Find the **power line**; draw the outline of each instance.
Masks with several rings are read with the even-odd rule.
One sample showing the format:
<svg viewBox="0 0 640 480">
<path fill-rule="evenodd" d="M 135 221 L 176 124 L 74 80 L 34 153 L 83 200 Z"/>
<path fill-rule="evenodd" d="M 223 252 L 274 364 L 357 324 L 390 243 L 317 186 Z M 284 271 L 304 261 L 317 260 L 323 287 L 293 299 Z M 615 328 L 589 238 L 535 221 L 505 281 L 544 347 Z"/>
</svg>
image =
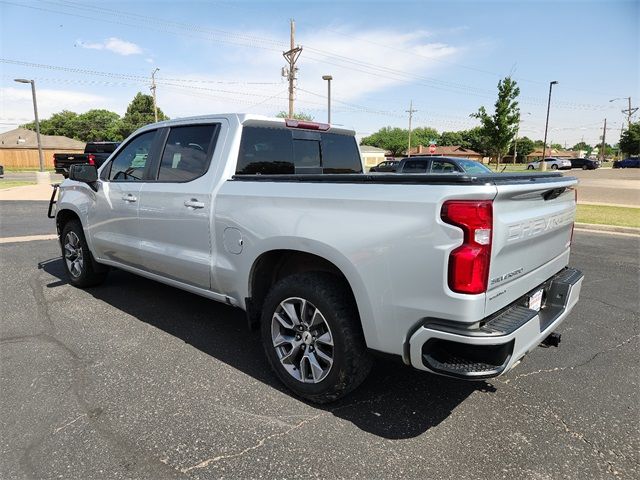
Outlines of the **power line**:
<svg viewBox="0 0 640 480">
<path fill-rule="evenodd" d="M 339 66 L 371 75 L 381 76 L 382 71 L 396 76 L 393 77 L 384 77 L 398 81 L 403 78 L 419 80 L 421 84 L 435 89 L 489 98 L 493 96 L 491 91 L 477 88 L 470 85 L 460 84 L 435 79 L 376 65 L 311 47 L 305 47 L 321 57 L 309 57 L 321 62 Z M 208 29 L 198 26 L 151 17 L 121 12 L 114 10 L 62 0 L 57 5 L 67 7 L 81 8 L 91 11 L 97 11 L 118 17 L 133 18 L 142 22 L 134 26 L 150 28 L 149 22 L 166 25 L 183 30 L 203 32 L 212 37 L 207 39 L 249 47 L 264 48 L 272 50 L 277 49 L 266 47 L 263 43 L 269 43 L 273 45 L 282 45 L 282 43 L 272 39 L 229 32 L 217 29 Z M 591 104 L 580 104 L 569 102 L 555 102 L 556 108 L 563 108 L 581 110 L 602 110 L 603 106 Z M 542 99 L 535 97 L 521 97 L 520 103 L 531 105 L 544 105 Z M 352 64 L 348 66 L 336 64 L 327 60 L 323 56 Z M 64 12 L 56 10 L 55 12 L 78 17 L 77 13 Z M 31 5 L 23 5 L 4 1 L 6 3 L 31 8 Z M 98 20 L 109 22 L 101 16 Z M 358 69 L 353 67 L 354 63 L 362 68 Z M 174 31 L 168 33 L 181 34 L 186 32 L 179 33 Z M 251 42 L 260 42 L 259 46 Z"/>
</svg>

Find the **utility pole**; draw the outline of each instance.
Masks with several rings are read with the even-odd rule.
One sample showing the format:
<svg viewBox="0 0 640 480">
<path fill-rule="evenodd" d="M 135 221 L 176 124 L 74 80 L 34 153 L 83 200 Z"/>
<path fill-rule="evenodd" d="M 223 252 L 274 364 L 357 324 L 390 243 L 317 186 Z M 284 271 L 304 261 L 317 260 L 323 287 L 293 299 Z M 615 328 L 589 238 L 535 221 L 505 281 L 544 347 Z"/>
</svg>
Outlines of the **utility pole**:
<svg viewBox="0 0 640 480">
<path fill-rule="evenodd" d="M 632 108 L 632 104 L 631 97 L 623 97 L 621 98 L 615 98 L 608 101 L 610 102 L 614 102 L 614 101 L 627 99 L 628 103 L 628 107 L 629 108 L 621 110 L 623 114 L 627 114 L 628 126 L 629 129 L 631 124 L 632 115 L 638 111 L 638 107 Z"/>
<path fill-rule="evenodd" d="M 293 119 L 294 111 L 294 95 L 296 75 L 297 70 L 296 63 L 302 51 L 302 47 L 298 46 L 295 46 L 295 24 L 294 19 L 290 19 L 290 50 L 283 52 L 283 55 L 289 66 L 286 76 L 289 83 L 289 96 L 288 117 Z"/>
<path fill-rule="evenodd" d="M 409 124 L 408 143 L 407 156 L 410 157 L 411 155 L 411 144 L 412 122 L 412 117 L 413 113 L 418 112 L 412 108 L 412 99 L 410 102 L 410 109 L 406 111 L 409 115 Z"/>
<path fill-rule="evenodd" d="M 603 133 L 602 138 L 601 151 L 600 155 L 601 159 L 601 162 L 604 163 L 605 161 L 605 148 L 606 142 L 605 144 L 606 132 L 606 128 L 607 120 L 605 117 L 604 122 Z"/>
<path fill-rule="evenodd" d="M 628 108 L 625 112 L 624 110 L 623 113 L 627 113 L 628 117 L 628 129 L 630 129 L 632 116 L 637 110 L 638 112 L 638 107 L 632 108 L 631 103 L 631 97 L 628 97 Z"/>
<path fill-rule="evenodd" d="M 157 107 L 156 92 L 155 75 L 159 70 L 159 68 L 156 68 L 152 73 L 152 84 L 150 88 L 152 92 L 153 101 L 154 115 L 155 121 L 157 124 L 158 120 Z"/>
</svg>

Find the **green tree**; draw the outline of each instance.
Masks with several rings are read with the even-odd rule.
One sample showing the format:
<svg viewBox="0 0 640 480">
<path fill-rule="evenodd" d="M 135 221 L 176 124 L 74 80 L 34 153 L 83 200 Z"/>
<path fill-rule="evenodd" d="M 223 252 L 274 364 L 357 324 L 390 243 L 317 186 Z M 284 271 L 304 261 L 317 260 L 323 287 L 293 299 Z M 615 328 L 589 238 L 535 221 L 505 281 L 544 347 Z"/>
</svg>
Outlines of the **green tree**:
<svg viewBox="0 0 640 480">
<path fill-rule="evenodd" d="M 583 141 L 581 141 L 573 146 L 571 150 L 578 152 L 578 151 L 582 151 L 586 152 L 586 156 L 590 155 L 593 149 L 594 148 L 587 144 Z"/>
<path fill-rule="evenodd" d="M 489 138 L 485 134 L 483 128 L 479 126 L 465 131 L 460 131 L 463 141 L 460 145 L 464 148 L 470 149 L 482 154 L 484 156 L 492 155 L 489 150 L 490 142 Z"/>
<path fill-rule="evenodd" d="M 447 132 L 445 131 L 440 134 L 439 142 L 438 145 L 443 146 L 461 146 L 465 142 L 464 135 L 464 131 L 457 131 Z"/>
<path fill-rule="evenodd" d="M 563 145 L 556 143 L 551 143 L 551 149 L 559 150 L 563 150 L 564 149 Z"/>
<path fill-rule="evenodd" d="M 482 132 L 489 141 L 489 153 L 496 158 L 498 166 L 502 158 L 508 151 L 509 147 L 513 140 L 520 120 L 520 114 L 518 106 L 517 98 L 520 92 L 519 88 L 514 80 L 508 77 L 498 82 L 498 97 L 496 101 L 493 115 L 488 114 L 484 106 L 480 107 L 477 113 L 471 114 L 471 116 L 479 119 L 481 123 Z"/>
<path fill-rule="evenodd" d="M 535 148 L 534 141 L 525 136 L 517 139 L 517 158 L 513 161 L 521 163 L 526 161 L 526 156 L 533 152 Z M 511 146 L 509 150 L 509 154 L 513 156 L 515 143 Z"/>
<path fill-rule="evenodd" d="M 384 127 L 367 137 L 362 138 L 361 145 L 367 145 L 385 149 L 393 156 L 400 156 L 404 154 L 407 148 L 408 142 L 408 129 L 395 128 L 389 127 Z"/>
<path fill-rule="evenodd" d="M 412 147 L 416 147 L 419 145 L 428 146 L 432 142 L 436 141 L 436 144 L 439 144 L 440 135 L 438 133 L 435 129 L 428 127 L 419 127 L 412 129 L 411 136 L 411 143 Z M 405 145 L 405 151 L 408 145 L 408 129 L 407 133 Z"/>
<path fill-rule="evenodd" d="M 619 146 L 621 151 L 629 155 L 638 155 L 640 152 L 640 122 L 635 122 L 630 125 L 628 129 L 624 131 L 620 139 Z"/>
<path fill-rule="evenodd" d="M 117 113 L 102 109 L 93 109 L 77 116 L 75 123 L 76 138 L 86 142 L 97 141 L 120 141 L 124 138 L 121 133 L 121 119 Z"/>
<path fill-rule="evenodd" d="M 306 121 L 313 121 L 314 119 L 315 118 L 311 115 L 303 112 L 294 112 L 293 117 L 294 119 Z M 288 114 L 289 113 L 285 111 L 281 111 L 275 116 L 278 118 L 285 118 L 283 119 L 289 118 Z"/>
<path fill-rule="evenodd" d="M 152 96 L 143 94 L 139 91 L 129 105 L 120 125 L 119 132 L 124 139 L 139 128 L 148 124 L 155 122 Z M 158 121 L 170 119 L 158 107 Z"/>
<path fill-rule="evenodd" d="M 76 123 L 78 114 L 64 109 L 63 111 L 53 114 L 50 118 L 41 120 L 40 123 L 40 130 L 42 135 L 50 135 L 65 136 L 71 138 L 81 139 L 76 135 Z M 35 122 L 31 122 L 20 126 L 31 130 L 35 130 Z"/>
</svg>

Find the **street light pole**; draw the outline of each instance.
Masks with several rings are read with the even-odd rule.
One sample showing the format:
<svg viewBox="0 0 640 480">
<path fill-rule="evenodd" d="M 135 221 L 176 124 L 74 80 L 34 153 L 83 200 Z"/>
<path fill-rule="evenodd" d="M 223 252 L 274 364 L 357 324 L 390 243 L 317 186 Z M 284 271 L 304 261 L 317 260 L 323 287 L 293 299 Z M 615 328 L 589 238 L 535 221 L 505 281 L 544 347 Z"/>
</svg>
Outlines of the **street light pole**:
<svg viewBox="0 0 640 480">
<path fill-rule="evenodd" d="M 36 94 L 35 87 L 35 80 L 19 79 L 15 79 L 13 80 L 19 83 L 29 83 L 31 86 L 34 112 L 37 142 L 39 158 L 39 171 L 44 173 L 44 158 L 43 154 L 41 141 L 39 119 L 38 115 Z"/>
<path fill-rule="evenodd" d="M 331 125 L 331 83 L 332 79 L 333 79 L 331 75 L 323 75 L 322 79 L 327 81 L 328 95 L 327 94 L 328 102 L 328 116 L 327 123 Z"/>
<path fill-rule="evenodd" d="M 546 156 L 546 146 L 548 127 L 550 107 L 551 96 L 552 90 L 553 85 L 558 84 L 558 81 L 551 81 L 549 86 L 549 90 L 548 105 L 546 118 L 545 129 L 543 149 L 542 161 L 540 163 L 540 171 L 546 171 L 546 164 L 545 160 Z"/>
</svg>

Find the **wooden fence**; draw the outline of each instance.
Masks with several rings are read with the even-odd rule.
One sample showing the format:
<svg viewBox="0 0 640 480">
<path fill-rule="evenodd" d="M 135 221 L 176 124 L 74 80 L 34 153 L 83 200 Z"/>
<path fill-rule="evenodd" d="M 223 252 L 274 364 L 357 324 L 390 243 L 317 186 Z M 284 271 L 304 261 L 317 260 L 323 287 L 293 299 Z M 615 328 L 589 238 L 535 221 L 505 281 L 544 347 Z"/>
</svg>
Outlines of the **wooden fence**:
<svg viewBox="0 0 640 480">
<path fill-rule="evenodd" d="M 0 165 L 3 165 L 5 169 L 34 168 L 39 168 L 39 158 L 37 149 L 24 149 L 2 148 L 0 151 Z M 43 149 L 43 153 L 45 164 L 45 168 L 53 168 L 53 153 L 70 153 L 74 154 L 83 153 L 84 149 Z"/>
</svg>

